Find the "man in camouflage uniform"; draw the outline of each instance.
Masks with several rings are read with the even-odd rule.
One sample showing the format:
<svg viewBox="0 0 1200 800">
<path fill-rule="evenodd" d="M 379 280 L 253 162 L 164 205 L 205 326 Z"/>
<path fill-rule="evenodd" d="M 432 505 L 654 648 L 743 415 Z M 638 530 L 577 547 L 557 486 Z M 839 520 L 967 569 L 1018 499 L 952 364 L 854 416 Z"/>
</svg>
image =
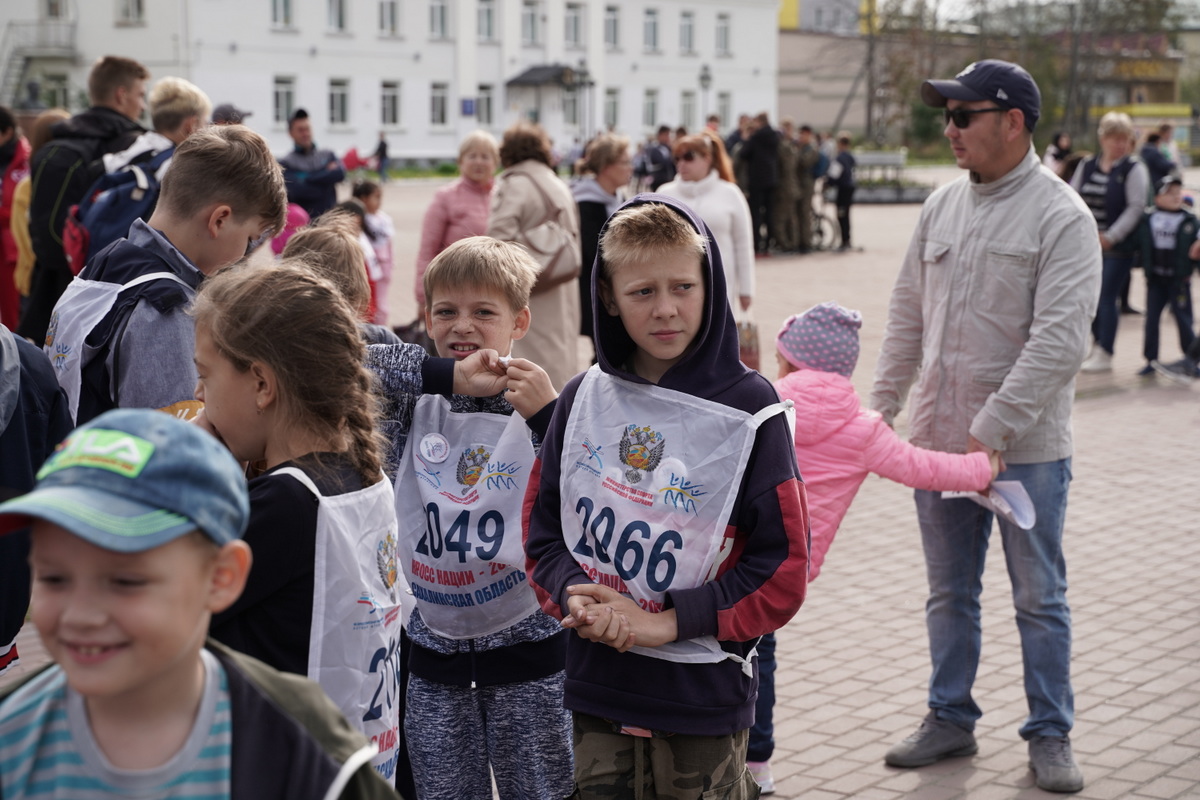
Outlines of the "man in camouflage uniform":
<svg viewBox="0 0 1200 800">
<path fill-rule="evenodd" d="M 782 120 L 778 151 L 779 182 L 775 189 L 776 193 L 773 209 L 775 217 L 774 226 L 777 249 L 788 252 L 797 250 L 799 246 L 799 220 L 797 212 L 797 204 L 800 188 L 797 173 L 799 149 L 795 139 L 794 123 L 789 117 Z"/>
<path fill-rule="evenodd" d="M 798 191 L 795 202 L 799 233 L 798 249 L 802 253 L 810 252 L 812 248 L 813 232 L 812 228 L 813 204 L 816 180 L 813 170 L 819 159 L 820 153 L 814 141 L 813 129 L 808 125 L 802 125 L 799 131 L 797 150 L 796 172 Z"/>
</svg>

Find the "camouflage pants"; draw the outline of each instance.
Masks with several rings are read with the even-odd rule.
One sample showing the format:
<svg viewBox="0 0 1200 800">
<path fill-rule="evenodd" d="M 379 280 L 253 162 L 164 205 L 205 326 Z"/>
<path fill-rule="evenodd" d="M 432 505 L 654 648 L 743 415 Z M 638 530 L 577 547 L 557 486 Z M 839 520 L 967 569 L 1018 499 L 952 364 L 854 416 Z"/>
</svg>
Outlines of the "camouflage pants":
<svg viewBox="0 0 1200 800">
<path fill-rule="evenodd" d="M 574 717 L 575 774 L 576 788 L 571 800 L 754 800 L 759 797 L 759 788 L 745 766 L 748 730 L 725 736 L 703 736 L 655 732 L 651 738 L 620 733 L 620 724 L 577 712 Z"/>
</svg>

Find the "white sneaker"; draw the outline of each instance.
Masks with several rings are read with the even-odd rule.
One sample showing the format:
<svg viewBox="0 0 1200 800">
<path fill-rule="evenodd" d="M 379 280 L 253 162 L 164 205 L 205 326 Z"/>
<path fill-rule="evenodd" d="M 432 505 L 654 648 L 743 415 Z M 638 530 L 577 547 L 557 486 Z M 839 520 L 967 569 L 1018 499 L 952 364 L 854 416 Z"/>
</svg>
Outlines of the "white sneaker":
<svg viewBox="0 0 1200 800">
<path fill-rule="evenodd" d="M 1091 373 L 1110 372 L 1112 369 L 1112 355 L 1100 347 L 1096 347 L 1090 356 L 1085 360 L 1081 366 L 1080 371 L 1084 373 Z"/>
</svg>

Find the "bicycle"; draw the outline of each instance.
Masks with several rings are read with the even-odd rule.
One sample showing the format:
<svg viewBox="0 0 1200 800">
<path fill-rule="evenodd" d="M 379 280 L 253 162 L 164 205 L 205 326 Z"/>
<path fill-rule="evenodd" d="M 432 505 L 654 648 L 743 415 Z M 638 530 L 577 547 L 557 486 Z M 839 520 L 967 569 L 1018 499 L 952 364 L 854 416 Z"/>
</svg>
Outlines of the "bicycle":
<svg viewBox="0 0 1200 800">
<path fill-rule="evenodd" d="M 812 238 L 810 247 L 814 250 L 832 250 L 838 246 L 840 237 L 839 230 L 835 220 L 831 219 L 825 212 L 826 202 L 823 191 L 814 191 L 812 208 L 811 229 Z"/>
</svg>

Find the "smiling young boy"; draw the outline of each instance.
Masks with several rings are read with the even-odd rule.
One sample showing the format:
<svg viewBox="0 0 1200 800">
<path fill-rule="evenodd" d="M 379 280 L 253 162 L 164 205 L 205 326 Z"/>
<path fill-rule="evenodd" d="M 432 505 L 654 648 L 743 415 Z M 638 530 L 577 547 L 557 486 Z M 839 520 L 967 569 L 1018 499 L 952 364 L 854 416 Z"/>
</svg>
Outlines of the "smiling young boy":
<svg viewBox="0 0 1200 800">
<path fill-rule="evenodd" d="M 32 525 L 33 621 L 54 663 L 0 698 L 0 796 L 31 798 L 133 797 L 324 798 L 332 786 L 346 786 L 336 797 L 379 798 L 395 796 L 368 765 L 375 749 L 353 730 L 315 683 L 277 672 L 252 659 L 204 641 L 210 616 L 235 601 L 244 586 L 251 559 L 248 546 L 240 540 L 249 512 L 242 470 L 222 444 L 198 427 L 150 410 L 115 410 L 76 430 L 47 462 L 32 493 L 0 505 L 0 533 Z"/>
<path fill-rule="evenodd" d="M 58 301 L 47 332 L 45 349 L 68 396 L 71 414 L 80 424 L 111 408 L 155 408 L 188 420 L 201 406 L 191 397 L 197 379 L 192 359 L 195 333 L 186 309 L 204 278 L 243 258 L 267 234 L 282 227 L 287 202 L 281 169 L 260 135 L 240 125 L 207 127 L 193 134 L 177 147 L 169 170 L 163 178 L 160 198 L 149 222 L 134 221 L 128 235 L 96 254 Z"/>
<path fill-rule="evenodd" d="M 729 305 L 720 254 L 706 226 L 679 202 L 661 195 L 639 195 L 611 217 L 601 235 L 599 264 L 594 275 L 598 365 L 569 382 L 558 401 L 526 499 L 526 551 L 532 580 L 544 610 L 578 633 L 569 639 L 565 701 L 574 714 L 577 799 L 626 796 L 641 787 L 659 798 L 756 797 L 758 790 L 744 763 L 758 680 L 753 648 L 759 636 L 785 625 L 801 605 L 806 585 L 808 520 L 805 497 L 781 403 L 768 380 L 739 364 L 737 328 Z"/>
<path fill-rule="evenodd" d="M 524 359 L 501 360 L 530 327 L 529 297 L 540 267 L 520 245 L 485 237 L 472 237 L 455 242 L 433 259 L 424 276 L 427 328 L 441 358 L 428 358 L 416 345 L 370 346 L 367 365 L 380 376 L 384 401 L 383 419 L 396 471 L 396 509 L 403 534 L 397 548 L 418 605 L 406 623 L 412 641 L 405 728 L 418 796 L 425 800 L 491 800 L 493 774 L 501 800 L 560 800 L 570 794 L 572 783 L 570 719 L 562 704 L 565 635 L 556 621 L 541 611 L 527 580 L 521 543 L 521 507 L 539 439 L 553 410 L 555 394 L 546 371 Z"/>
</svg>

